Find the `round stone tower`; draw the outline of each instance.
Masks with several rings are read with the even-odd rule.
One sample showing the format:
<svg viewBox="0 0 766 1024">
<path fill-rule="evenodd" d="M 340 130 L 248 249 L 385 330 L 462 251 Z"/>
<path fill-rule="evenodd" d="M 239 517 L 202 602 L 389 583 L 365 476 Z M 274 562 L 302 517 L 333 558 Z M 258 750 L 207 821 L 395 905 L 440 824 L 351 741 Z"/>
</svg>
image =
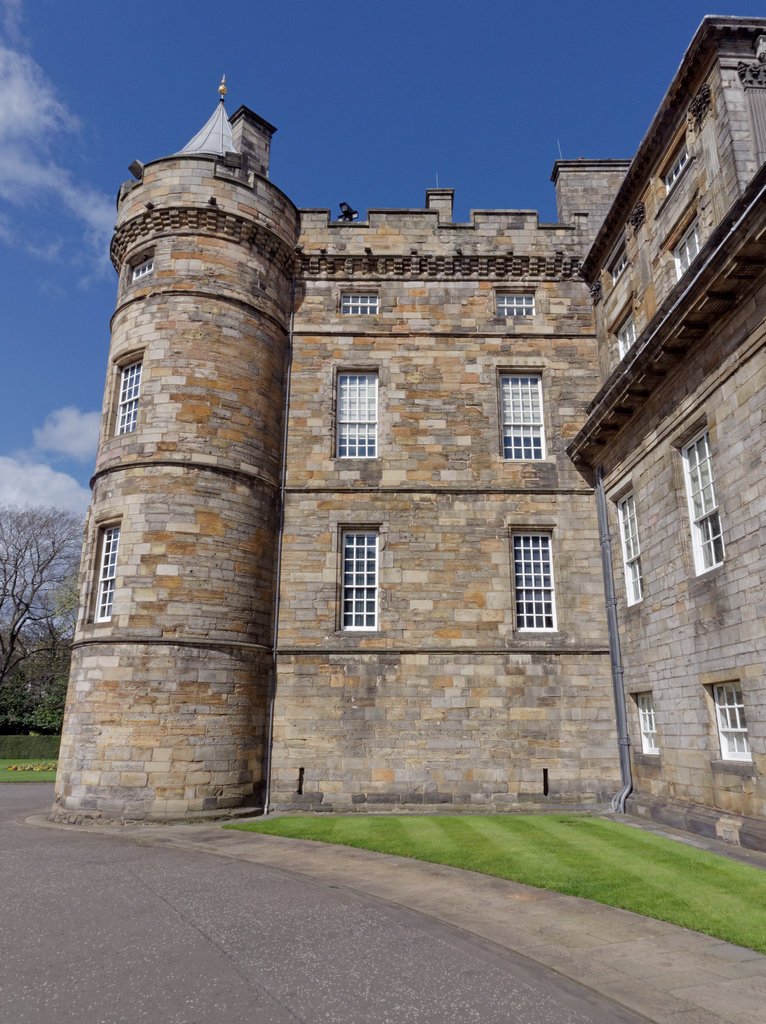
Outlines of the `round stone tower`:
<svg viewBox="0 0 766 1024">
<path fill-rule="evenodd" d="M 297 208 L 267 179 L 270 139 L 275 129 L 244 106 L 227 120 L 222 97 L 215 114 L 181 153 L 130 167 L 136 179 L 121 187 L 111 257 L 119 276 L 98 453 L 81 570 L 81 598 L 52 818 L 71 821 L 86 817 L 143 820 L 183 819 L 261 803 L 267 727 L 281 447 L 292 264 L 299 224 Z"/>
</svg>

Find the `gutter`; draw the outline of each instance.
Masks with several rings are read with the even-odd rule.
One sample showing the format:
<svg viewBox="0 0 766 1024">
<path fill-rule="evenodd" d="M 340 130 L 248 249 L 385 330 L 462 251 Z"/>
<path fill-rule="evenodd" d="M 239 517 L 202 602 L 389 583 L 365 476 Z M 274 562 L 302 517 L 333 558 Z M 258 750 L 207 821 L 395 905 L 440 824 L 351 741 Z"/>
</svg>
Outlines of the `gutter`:
<svg viewBox="0 0 766 1024">
<path fill-rule="evenodd" d="M 268 816 L 270 801 L 274 714 L 277 684 L 277 651 L 280 603 L 281 565 L 282 558 L 287 462 L 287 450 L 291 376 L 295 309 L 295 275 L 291 282 L 290 315 L 288 333 L 287 360 L 285 374 L 285 399 L 283 417 L 281 478 L 280 483 L 276 566 L 275 567 L 275 588 L 273 614 L 272 658 L 269 682 L 268 709 L 268 723 L 266 741 L 265 781 L 263 815 Z"/>
<path fill-rule="evenodd" d="M 614 704 L 622 785 L 621 791 L 612 798 L 611 808 L 613 812 L 625 813 L 625 803 L 633 788 L 633 784 L 629 750 L 630 739 L 628 734 L 623 672 L 617 615 L 617 603 L 614 588 L 612 554 L 603 477 L 603 466 L 598 466 L 595 476 L 595 491 L 605 597 Z"/>
</svg>

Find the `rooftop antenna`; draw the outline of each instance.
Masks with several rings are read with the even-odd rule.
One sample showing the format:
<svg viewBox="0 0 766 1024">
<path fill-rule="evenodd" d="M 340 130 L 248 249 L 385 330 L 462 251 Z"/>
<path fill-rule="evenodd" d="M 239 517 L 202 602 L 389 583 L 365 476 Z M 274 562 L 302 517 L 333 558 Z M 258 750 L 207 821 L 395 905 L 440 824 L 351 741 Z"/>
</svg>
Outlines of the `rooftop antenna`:
<svg viewBox="0 0 766 1024">
<path fill-rule="evenodd" d="M 439 182 L 438 173 L 437 171 L 435 176 L 436 178 L 436 188 L 440 187 L 439 186 Z"/>
<path fill-rule="evenodd" d="M 559 159 L 563 159 L 560 142 L 557 138 L 557 142 L 559 154 Z"/>
</svg>

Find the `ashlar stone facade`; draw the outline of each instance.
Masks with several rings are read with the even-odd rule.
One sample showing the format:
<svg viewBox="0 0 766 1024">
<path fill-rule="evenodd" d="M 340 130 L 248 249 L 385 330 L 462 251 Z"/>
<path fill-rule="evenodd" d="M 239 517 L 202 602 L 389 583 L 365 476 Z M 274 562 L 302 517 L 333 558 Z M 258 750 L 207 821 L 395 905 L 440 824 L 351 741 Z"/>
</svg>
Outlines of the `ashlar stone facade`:
<svg viewBox="0 0 766 1024">
<path fill-rule="evenodd" d="M 707 18 L 699 28 L 634 160 L 559 160 L 553 170 L 559 222 L 545 225 L 529 210 L 474 210 L 466 224 L 453 222 L 451 189 L 428 189 L 423 209 L 351 211 L 299 210 L 267 178 L 273 126 L 243 106 L 230 119 L 231 143 L 215 153 L 198 148 L 131 168 L 135 179 L 122 186 L 112 254 L 119 278 L 98 456 L 82 564 L 82 597 L 53 817 L 175 821 L 246 808 L 377 811 L 542 809 L 616 804 L 751 845 L 766 845 L 763 583 L 766 188 L 766 19 Z"/>
</svg>

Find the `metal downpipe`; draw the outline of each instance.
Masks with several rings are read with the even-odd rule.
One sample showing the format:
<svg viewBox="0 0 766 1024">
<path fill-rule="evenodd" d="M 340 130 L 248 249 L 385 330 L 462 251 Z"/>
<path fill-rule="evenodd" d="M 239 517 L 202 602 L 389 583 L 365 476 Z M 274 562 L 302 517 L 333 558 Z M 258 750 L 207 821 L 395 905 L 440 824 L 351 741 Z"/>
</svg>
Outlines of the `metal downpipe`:
<svg viewBox="0 0 766 1024">
<path fill-rule="evenodd" d="M 268 717 L 266 744 L 265 783 L 263 815 L 268 816 L 270 799 L 274 716 L 277 682 L 277 653 L 280 601 L 281 566 L 284 524 L 284 513 L 287 461 L 288 422 L 289 416 L 295 306 L 295 275 L 291 282 L 290 315 L 288 333 L 287 357 L 285 375 L 285 396 L 281 455 L 282 459 L 279 501 L 277 552 L 275 571 L 275 584 L 272 644 L 272 660 L 269 684 Z"/>
<path fill-rule="evenodd" d="M 611 543 L 603 478 L 603 467 L 598 466 L 595 476 L 595 492 L 605 597 L 613 692 L 622 787 L 612 800 L 611 806 L 613 811 L 625 814 L 625 803 L 633 788 L 632 773 L 630 759 L 630 739 L 628 734 L 621 654 L 614 585 Z"/>
</svg>

